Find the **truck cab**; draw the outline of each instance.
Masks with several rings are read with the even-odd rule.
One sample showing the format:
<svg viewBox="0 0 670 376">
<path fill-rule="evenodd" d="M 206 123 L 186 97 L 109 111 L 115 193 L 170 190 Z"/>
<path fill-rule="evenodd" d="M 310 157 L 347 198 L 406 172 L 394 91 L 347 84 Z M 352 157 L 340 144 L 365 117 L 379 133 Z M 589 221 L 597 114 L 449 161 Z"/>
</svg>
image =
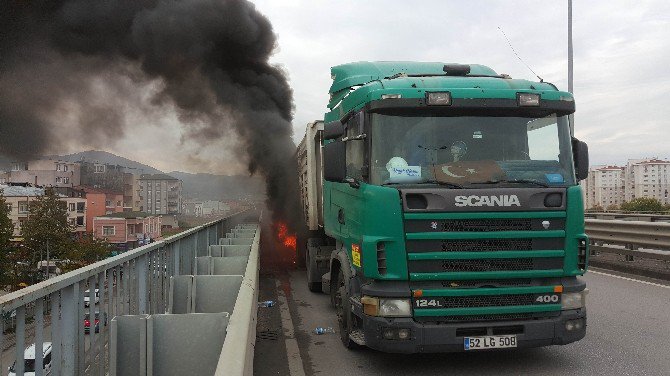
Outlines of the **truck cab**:
<svg viewBox="0 0 670 376">
<path fill-rule="evenodd" d="M 589 242 L 584 232 L 582 192 L 578 183 L 588 172 L 588 147 L 571 135 L 570 115 L 575 111 L 574 97 L 551 84 L 510 78 L 482 65 L 403 62 L 359 62 L 332 67 L 330 99 L 324 121 L 311 123 L 298 150 L 305 219 L 311 233 L 304 250 L 310 290 L 328 293 L 337 312 L 342 342 L 347 348 L 362 345 L 383 351 L 405 353 L 466 351 L 514 347 L 530 347 L 567 344 L 583 338 L 586 330 L 585 283 L 580 277 L 587 271 Z"/>
</svg>

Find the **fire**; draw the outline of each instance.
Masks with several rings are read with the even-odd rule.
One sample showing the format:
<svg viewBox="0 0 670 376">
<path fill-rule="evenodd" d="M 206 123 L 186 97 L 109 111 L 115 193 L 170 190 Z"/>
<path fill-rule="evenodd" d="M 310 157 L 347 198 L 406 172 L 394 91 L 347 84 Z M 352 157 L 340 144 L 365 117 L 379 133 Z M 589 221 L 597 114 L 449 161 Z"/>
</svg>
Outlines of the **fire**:
<svg viewBox="0 0 670 376">
<path fill-rule="evenodd" d="M 278 225 L 277 236 L 281 243 L 282 242 L 284 246 L 291 249 L 295 251 L 297 246 L 297 242 L 296 235 L 292 235 L 288 234 L 288 229 L 285 223 L 281 223 Z"/>
</svg>

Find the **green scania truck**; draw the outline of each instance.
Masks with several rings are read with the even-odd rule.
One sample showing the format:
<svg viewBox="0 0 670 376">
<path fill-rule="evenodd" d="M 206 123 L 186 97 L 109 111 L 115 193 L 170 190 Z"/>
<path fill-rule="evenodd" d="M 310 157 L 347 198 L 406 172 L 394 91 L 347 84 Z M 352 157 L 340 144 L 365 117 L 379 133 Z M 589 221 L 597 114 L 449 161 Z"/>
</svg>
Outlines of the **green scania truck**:
<svg viewBox="0 0 670 376">
<path fill-rule="evenodd" d="M 570 118 L 576 107 L 571 93 L 558 90 L 552 83 L 513 79 L 482 65 L 409 62 L 358 62 L 332 67 L 329 108 L 323 121 L 310 122 L 297 151 L 304 218 L 310 234 L 300 246 L 299 257 L 305 257 L 309 290 L 328 294 L 337 313 L 340 338 L 346 347 L 364 345 L 381 351 L 403 353 L 444 352 L 569 344 L 585 337 L 586 321 L 584 274 L 588 264 L 588 239 L 584 232 L 583 200 L 579 183 L 588 173 L 588 147 L 572 136 Z"/>
</svg>

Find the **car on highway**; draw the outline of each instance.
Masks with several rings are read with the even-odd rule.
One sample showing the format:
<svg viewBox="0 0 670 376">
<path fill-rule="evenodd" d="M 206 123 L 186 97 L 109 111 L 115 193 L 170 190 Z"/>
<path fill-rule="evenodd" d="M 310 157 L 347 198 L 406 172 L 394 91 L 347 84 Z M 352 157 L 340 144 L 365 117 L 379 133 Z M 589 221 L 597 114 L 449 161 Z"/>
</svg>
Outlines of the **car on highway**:
<svg viewBox="0 0 670 376">
<path fill-rule="evenodd" d="M 35 365 L 36 345 L 32 344 L 24 350 L 24 376 L 35 376 Z M 52 346 L 51 342 L 44 342 L 42 346 L 43 352 L 43 375 L 51 375 L 51 360 Z M 9 371 L 8 376 L 16 376 L 16 360 L 10 368 L 9 366 Z"/>
<path fill-rule="evenodd" d="M 84 331 L 86 334 L 90 333 L 90 328 L 91 324 L 90 317 L 90 312 L 86 312 L 84 318 Z M 95 311 L 95 320 L 94 318 L 95 333 L 99 333 L 100 329 L 100 311 Z M 103 313 L 102 317 L 103 317 L 102 321 L 104 326 L 107 326 L 107 313 Z"/>
<path fill-rule="evenodd" d="M 84 293 L 84 303 L 85 307 L 88 307 L 90 304 L 90 289 L 87 289 Z M 96 288 L 95 290 L 94 303 L 95 304 L 99 303 L 99 289 Z"/>
</svg>

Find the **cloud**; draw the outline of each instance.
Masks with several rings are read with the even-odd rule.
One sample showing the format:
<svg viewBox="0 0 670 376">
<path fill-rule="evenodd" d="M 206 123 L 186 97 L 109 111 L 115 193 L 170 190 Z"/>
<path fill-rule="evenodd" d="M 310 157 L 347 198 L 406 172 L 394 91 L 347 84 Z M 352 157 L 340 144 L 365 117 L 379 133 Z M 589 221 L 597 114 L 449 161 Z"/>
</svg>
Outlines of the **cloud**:
<svg viewBox="0 0 670 376">
<path fill-rule="evenodd" d="M 402 60 L 480 63 L 517 78 L 536 79 L 512 51 L 497 26 L 502 28 L 523 60 L 541 77 L 567 91 L 567 2 L 543 1 L 494 1 L 482 2 L 424 1 L 415 3 L 381 1 L 347 2 L 261 0 L 256 2 L 258 9 L 269 17 L 278 36 L 279 49 L 271 60 L 283 65 L 288 71 L 295 98 L 294 142 L 301 139 L 307 122 L 322 118 L 326 110 L 331 66 L 359 60 Z M 670 76 L 666 71 L 670 58 L 670 4 L 661 0 L 632 2 L 620 1 L 573 2 L 574 88 L 576 99 L 576 135 L 590 144 L 591 160 L 595 163 L 623 163 L 626 159 L 653 155 L 670 158 L 667 141 L 670 137 L 668 96 L 670 89 Z"/>
</svg>

